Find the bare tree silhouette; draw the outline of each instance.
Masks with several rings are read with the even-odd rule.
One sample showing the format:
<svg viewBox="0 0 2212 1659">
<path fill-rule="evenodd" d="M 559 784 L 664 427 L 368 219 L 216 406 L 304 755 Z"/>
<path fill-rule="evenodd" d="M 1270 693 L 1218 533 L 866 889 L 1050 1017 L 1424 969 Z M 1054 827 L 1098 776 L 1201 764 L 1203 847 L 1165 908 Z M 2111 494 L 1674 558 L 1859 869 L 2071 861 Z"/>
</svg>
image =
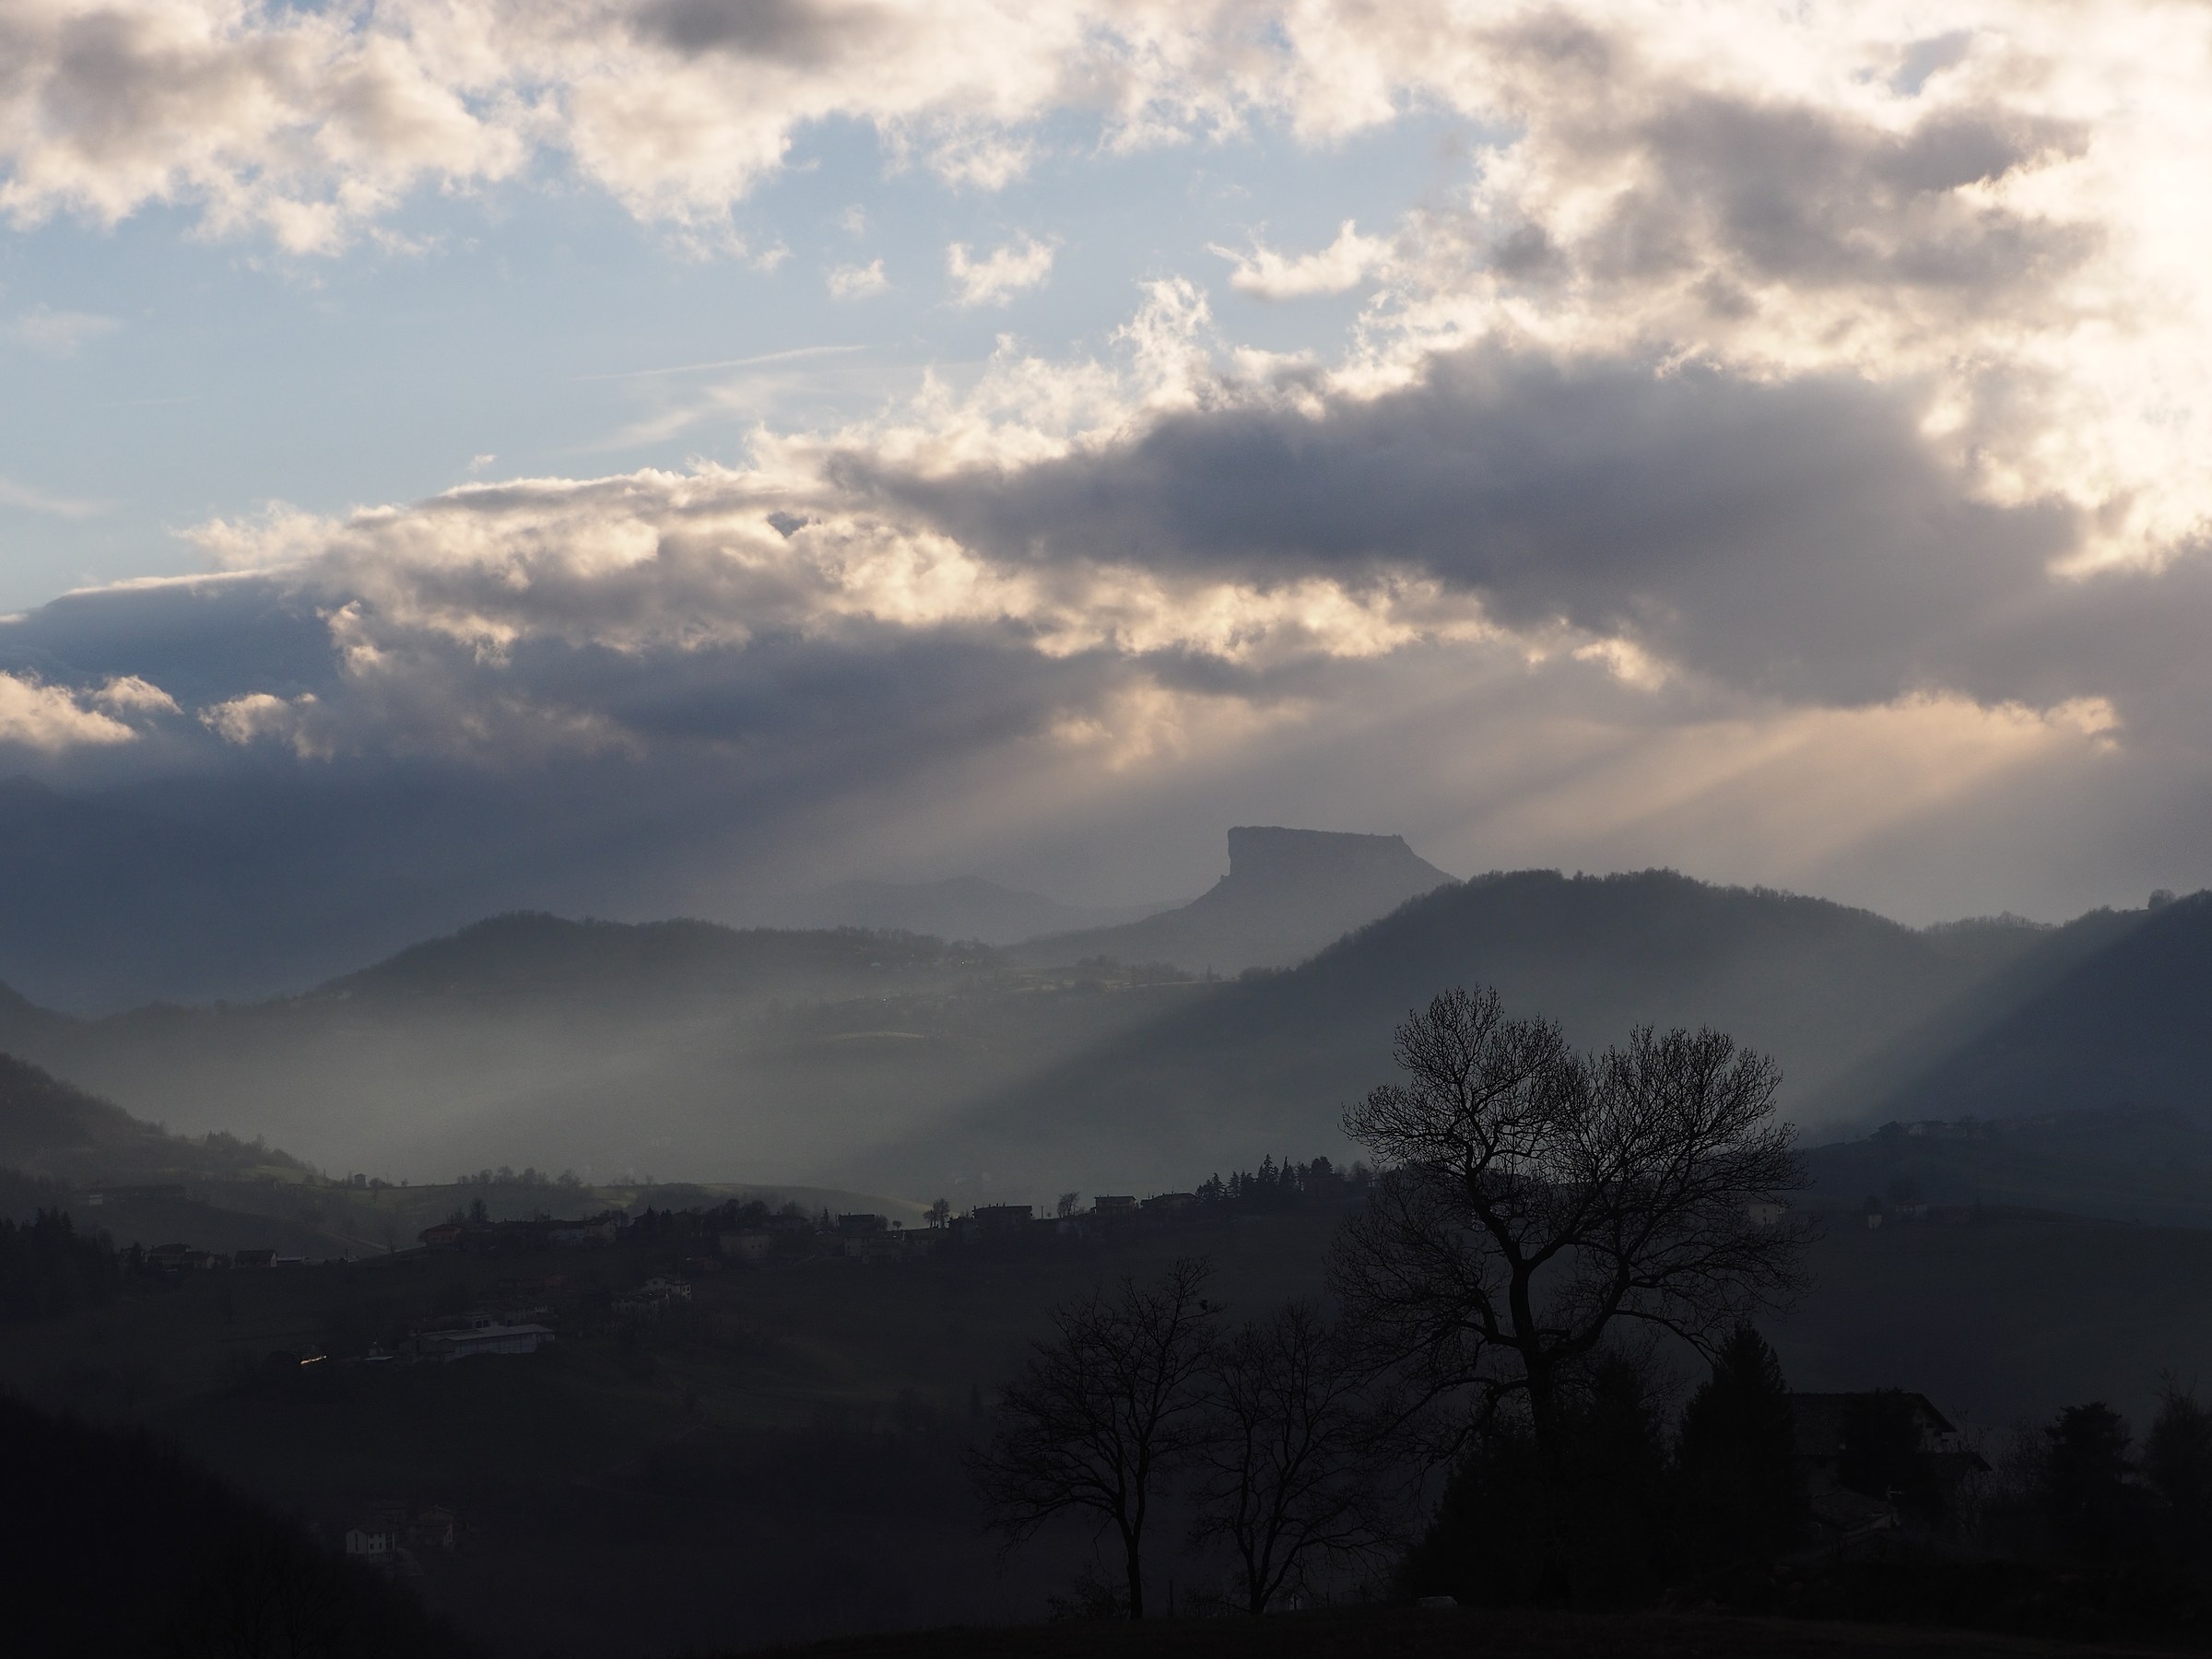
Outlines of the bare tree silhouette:
<svg viewBox="0 0 2212 1659">
<path fill-rule="evenodd" d="M 1217 1346 L 1208 1369 L 1209 1430 L 1197 1449 L 1196 1537 L 1223 1539 L 1234 1552 L 1242 1576 L 1246 1611 L 1260 1615 L 1278 1594 L 1299 1584 L 1314 1557 L 1351 1555 L 1375 1547 L 1382 1539 L 1377 1457 L 1359 1364 L 1313 1301 L 1286 1303 L 1265 1321 L 1250 1324 Z"/>
<path fill-rule="evenodd" d="M 1755 1311 L 1787 1301 L 1798 1288 L 1806 1230 L 1774 1207 L 1807 1180 L 1773 1111 L 1780 1074 L 1771 1061 L 1718 1032 L 1634 1030 L 1625 1045 L 1591 1058 L 1576 1054 L 1551 1022 L 1505 1018 L 1496 991 L 1451 989 L 1397 1028 L 1394 1053 L 1406 1081 L 1376 1088 L 1345 1115 L 1346 1130 L 1384 1167 L 1366 1212 L 1347 1224 L 1332 1261 L 1333 1281 L 1378 1362 L 1396 1367 L 1422 1405 L 1471 1396 L 1479 1414 L 1515 1395 L 1524 1399 L 1546 1494 L 1564 1486 L 1562 1386 L 1621 1322 L 1670 1330 L 1708 1354 Z"/>
<path fill-rule="evenodd" d="M 1012 1544 L 1025 1540 L 1055 1515 L 1086 1511 L 1116 1531 L 1122 1544 L 1130 1617 L 1144 1617 L 1143 1536 L 1164 1476 L 1190 1454 L 1204 1430 L 1203 1386 L 1218 1310 L 1203 1297 L 1209 1266 L 1203 1260 L 1183 1259 L 1151 1284 L 1124 1278 L 1112 1293 L 1099 1288 L 1053 1311 L 1052 1337 L 1035 1342 L 1020 1376 L 1002 1391 L 991 1442 L 970 1458 L 971 1475 L 997 1530 Z"/>
</svg>

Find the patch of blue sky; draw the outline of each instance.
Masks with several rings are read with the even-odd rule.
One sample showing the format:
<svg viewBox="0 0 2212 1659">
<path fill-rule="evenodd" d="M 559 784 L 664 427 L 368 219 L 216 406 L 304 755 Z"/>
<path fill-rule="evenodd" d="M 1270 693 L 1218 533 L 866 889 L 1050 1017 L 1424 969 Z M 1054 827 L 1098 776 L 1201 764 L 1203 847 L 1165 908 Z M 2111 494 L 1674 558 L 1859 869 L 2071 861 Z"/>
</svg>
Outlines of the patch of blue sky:
<svg viewBox="0 0 2212 1659">
<path fill-rule="evenodd" d="M 828 122 L 799 134 L 787 166 L 733 210 L 747 257 L 702 249 L 665 227 L 639 223 L 602 193 L 556 180 L 453 198 L 426 194 L 383 227 L 418 250 L 398 253 L 371 237 L 339 258 L 288 261 L 258 243 L 203 239 L 190 208 L 148 210 L 110 231 L 66 220 L 0 235 L 0 610 L 18 610 L 73 586 L 200 568 L 201 554 L 175 532 L 278 500 L 318 512 L 418 498 L 474 477 L 595 474 L 705 459 L 737 463 L 756 425 L 814 429 L 868 416 L 912 391 L 929 368 L 955 380 L 980 371 L 1004 334 L 1042 357 L 1107 356 L 1150 278 L 1187 276 L 1207 290 L 1221 334 L 1235 344 L 1328 357 L 1342 345 L 1361 292 L 1271 304 L 1234 291 L 1215 245 L 1301 253 L 1326 246 L 1347 218 L 1373 235 L 1465 181 L 1464 130 L 1447 118 L 1415 115 L 1323 149 L 1272 131 L 1113 154 L 1073 117 L 1041 127 L 1026 174 L 996 192 L 946 183 L 918 163 L 900 165 L 866 124 Z M 977 257 L 1031 238 L 1055 248 L 1049 278 L 996 304 L 960 306 L 946 262 L 955 241 Z M 879 262 L 881 290 L 837 298 L 830 275 Z"/>
</svg>

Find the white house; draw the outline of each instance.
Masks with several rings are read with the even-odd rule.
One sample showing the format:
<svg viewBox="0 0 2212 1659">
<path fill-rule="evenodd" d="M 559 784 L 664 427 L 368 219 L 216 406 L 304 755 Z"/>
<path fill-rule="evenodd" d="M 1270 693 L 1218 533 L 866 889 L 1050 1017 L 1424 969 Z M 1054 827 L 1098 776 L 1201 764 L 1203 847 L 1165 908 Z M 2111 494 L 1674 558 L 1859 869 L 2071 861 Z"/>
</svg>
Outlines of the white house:
<svg viewBox="0 0 2212 1659">
<path fill-rule="evenodd" d="M 424 1332 L 415 1339 L 417 1352 L 424 1359 L 447 1362 L 488 1354 L 531 1354 L 555 1341 L 555 1333 L 540 1324 L 503 1324 L 485 1314 L 468 1316 L 468 1324 L 460 1327 Z"/>
</svg>

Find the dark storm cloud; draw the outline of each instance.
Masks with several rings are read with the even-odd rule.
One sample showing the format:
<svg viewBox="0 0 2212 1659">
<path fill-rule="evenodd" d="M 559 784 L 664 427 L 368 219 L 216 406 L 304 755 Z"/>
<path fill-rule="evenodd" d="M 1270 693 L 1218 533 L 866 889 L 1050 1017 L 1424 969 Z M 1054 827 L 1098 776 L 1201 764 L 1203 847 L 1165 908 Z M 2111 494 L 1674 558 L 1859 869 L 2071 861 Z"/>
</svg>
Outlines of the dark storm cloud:
<svg viewBox="0 0 2212 1659">
<path fill-rule="evenodd" d="M 265 578 L 131 585 L 63 596 L 23 617 L 0 621 L 0 669 L 29 670 L 60 684 L 93 685 L 116 676 L 141 676 L 188 706 L 201 706 L 259 690 L 291 694 L 326 688 L 336 677 L 328 628 L 310 598 Z"/>
<path fill-rule="evenodd" d="M 1585 165 L 1600 163 L 1616 144 L 1634 144 L 1652 162 L 1584 242 L 1587 269 L 1599 278 L 1650 277 L 1688 268 L 1717 249 L 1739 278 L 1815 287 L 1848 284 L 1954 289 L 1991 303 L 2079 264 L 2097 245 L 2092 231 L 2031 218 L 1991 204 L 1963 202 L 1952 194 L 2053 154 L 2077 151 L 2087 139 L 2070 126 L 1986 112 L 1945 112 L 1896 135 L 1806 107 L 1705 96 L 1681 99 L 1631 127 L 1581 133 L 1571 127 L 1562 146 Z"/>
<path fill-rule="evenodd" d="M 1806 701 L 1877 701 L 1920 688 L 1957 683 L 1966 647 L 2020 597 L 2047 588 L 2046 564 L 2073 545 L 2075 519 L 2056 507 L 2000 508 L 1975 502 L 1919 436 L 1915 407 L 1906 394 L 1836 375 L 1769 384 L 1694 368 L 1662 373 L 1646 362 L 1568 364 L 1485 348 L 1438 359 L 1418 384 L 1372 399 L 1332 398 L 1319 413 L 1246 406 L 1175 415 L 1127 446 L 1009 472 L 918 479 L 848 456 L 839 473 L 853 488 L 916 512 L 996 557 L 1046 563 L 1076 558 L 1213 572 L 1263 583 L 1322 573 L 1358 582 L 1412 568 L 1479 594 L 1500 620 L 1628 636 L 1672 660 L 1745 688 Z"/>
<path fill-rule="evenodd" d="M 635 25 L 641 35 L 688 55 L 720 52 L 805 68 L 818 68 L 881 40 L 888 22 L 875 7 L 865 6 L 824 6 L 810 0 L 653 0 L 636 13 Z"/>
<path fill-rule="evenodd" d="M 448 640 L 421 638 L 370 673 L 341 671 L 328 633 L 312 649 L 295 626 L 306 607 L 286 580 L 263 576 L 212 584 L 83 595 L 8 625 L 9 649 L 47 665 L 57 683 L 92 684 L 116 663 L 160 664 L 170 688 L 198 687 L 209 700 L 271 686 L 308 698 L 256 740 L 225 742 L 194 701 L 136 744 L 27 760 L 51 784 L 0 792 L 0 982 L 75 1006 L 106 1006 L 155 994 L 198 997 L 292 989 L 485 913 L 532 907 L 644 917 L 725 908 L 746 890 L 744 872 L 963 780 L 971 784 L 1064 718 L 1093 709 L 1132 681 L 1130 663 L 1103 652 L 1049 658 L 1006 630 L 851 624 L 830 638 L 784 629 L 712 648 L 622 651 L 540 638 L 495 661 Z"/>
</svg>

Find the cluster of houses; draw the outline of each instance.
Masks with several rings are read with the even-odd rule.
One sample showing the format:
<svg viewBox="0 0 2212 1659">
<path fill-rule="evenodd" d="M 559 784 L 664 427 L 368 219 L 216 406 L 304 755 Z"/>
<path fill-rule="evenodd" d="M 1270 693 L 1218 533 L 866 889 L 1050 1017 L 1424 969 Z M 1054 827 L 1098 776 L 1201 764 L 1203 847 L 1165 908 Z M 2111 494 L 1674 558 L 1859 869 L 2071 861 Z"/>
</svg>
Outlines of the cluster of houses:
<svg viewBox="0 0 2212 1659">
<path fill-rule="evenodd" d="M 592 1217 L 569 1221 L 543 1216 L 508 1221 L 453 1220 L 426 1228 L 417 1236 L 427 1249 L 487 1251 L 603 1246 L 619 1242 L 631 1223 L 621 1210 L 610 1209 Z"/>
<path fill-rule="evenodd" d="M 684 1279 L 657 1276 L 649 1278 L 634 1289 L 616 1299 L 612 1311 L 618 1321 L 632 1324 L 656 1323 L 665 1315 L 673 1306 L 690 1303 L 693 1287 Z"/>
<path fill-rule="evenodd" d="M 928 1258 L 943 1249 L 987 1248 L 1001 1251 L 1039 1244 L 1107 1236 L 1191 1218 L 1200 1206 L 1197 1194 L 1180 1192 L 1139 1199 L 1134 1195 L 1105 1195 L 1095 1198 L 1089 1210 L 1078 1211 L 1070 1206 L 1056 1215 L 1040 1216 L 1033 1206 L 1016 1204 L 982 1205 L 958 1217 L 940 1211 L 924 1228 L 909 1228 L 881 1215 L 853 1213 L 819 1222 L 801 1215 L 771 1215 L 754 1227 L 718 1235 L 721 1260 L 733 1265 L 761 1265 L 779 1258 L 818 1258 L 826 1253 L 862 1263 L 892 1264 Z"/>
<path fill-rule="evenodd" d="M 265 1268 L 303 1265 L 306 1260 L 303 1256 L 280 1254 L 273 1248 L 243 1249 L 229 1253 L 201 1250 L 182 1241 L 147 1248 L 125 1259 L 134 1260 L 137 1270 L 150 1276 L 173 1278 L 206 1270 Z"/>
<path fill-rule="evenodd" d="M 419 1577 L 423 1571 L 417 1552 L 455 1550 L 459 1536 L 459 1519 L 452 1509 L 440 1505 L 412 1505 L 403 1500 L 382 1500 L 366 1505 L 354 1524 L 343 1535 L 344 1554 L 351 1561 L 402 1577 Z"/>
<path fill-rule="evenodd" d="M 518 1312 L 472 1311 L 429 1322 L 408 1335 L 395 1358 L 404 1360 L 441 1363 L 493 1354 L 532 1354 L 553 1343 L 557 1335 L 544 1320 L 548 1316 L 543 1308 Z"/>
</svg>

